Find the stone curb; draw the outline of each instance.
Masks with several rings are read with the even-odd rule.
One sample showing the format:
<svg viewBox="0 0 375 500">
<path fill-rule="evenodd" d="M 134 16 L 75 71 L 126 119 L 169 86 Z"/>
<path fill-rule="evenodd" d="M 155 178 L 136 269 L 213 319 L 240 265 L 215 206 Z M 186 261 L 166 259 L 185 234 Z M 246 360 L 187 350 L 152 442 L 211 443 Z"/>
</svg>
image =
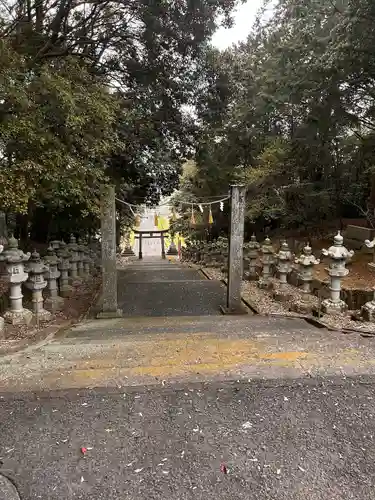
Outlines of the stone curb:
<svg viewBox="0 0 375 500">
<path fill-rule="evenodd" d="M 93 298 L 91 303 L 86 311 L 85 311 L 76 319 L 64 320 L 55 324 L 47 326 L 45 328 L 38 330 L 34 330 L 30 333 L 36 332 L 31 341 L 30 338 L 22 339 L 15 344 L 9 346 L 3 347 L 0 346 L 0 356 L 3 356 L 16 353 L 30 346 L 54 337 L 58 334 L 62 334 L 67 329 L 87 319 L 93 306 L 96 302 L 98 296 L 101 291 L 101 282 Z"/>
</svg>

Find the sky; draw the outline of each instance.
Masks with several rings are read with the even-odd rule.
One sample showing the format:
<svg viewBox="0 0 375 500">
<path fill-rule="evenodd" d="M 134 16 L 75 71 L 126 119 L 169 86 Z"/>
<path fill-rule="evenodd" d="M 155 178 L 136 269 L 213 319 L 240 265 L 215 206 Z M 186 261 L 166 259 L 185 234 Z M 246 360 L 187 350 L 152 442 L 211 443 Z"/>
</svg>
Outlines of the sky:
<svg viewBox="0 0 375 500">
<path fill-rule="evenodd" d="M 263 3 L 263 0 L 247 0 L 246 2 L 238 7 L 234 15 L 234 26 L 230 29 L 220 28 L 215 34 L 212 39 L 213 45 L 220 49 L 224 49 L 237 42 L 246 40 L 247 37 L 255 20 L 256 15 Z"/>
</svg>

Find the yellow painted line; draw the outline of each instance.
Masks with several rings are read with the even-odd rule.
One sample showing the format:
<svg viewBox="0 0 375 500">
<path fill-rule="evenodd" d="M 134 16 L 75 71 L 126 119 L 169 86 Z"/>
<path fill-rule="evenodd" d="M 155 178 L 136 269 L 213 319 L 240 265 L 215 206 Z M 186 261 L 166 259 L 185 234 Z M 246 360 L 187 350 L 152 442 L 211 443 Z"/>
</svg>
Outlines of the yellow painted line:
<svg viewBox="0 0 375 500">
<path fill-rule="evenodd" d="M 62 378 L 64 385 L 69 385 L 69 381 L 85 385 L 89 385 L 94 382 L 100 384 L 109 380 L 117 380 L 122 378 L 156 377 L 165 378 L 176 376 L 185 376 L 193 374 L 214 375 L 220 375 L 238 371 L 241 367 L 252 366 L 265 366 L 300 367 L 297 361 L 308 358 L 308 353 L 301 351 L 270 352 L 270 346 L 262 342 L 248 339 L 212 338 L 205 336 L 206 332 L 201 332 L 190 337 L 161 339 L 152 337 L 148 340 L 140 340 L 128 339 L 126 345 L 122 344 L 120 350 L 118 344 L 113 345 L 109 350 L 90 354 L 90 358 L 74 360 L 71 369 L 66 370 Z M 48 379 L 52 382 L 54 377 Z"/>
</svg>

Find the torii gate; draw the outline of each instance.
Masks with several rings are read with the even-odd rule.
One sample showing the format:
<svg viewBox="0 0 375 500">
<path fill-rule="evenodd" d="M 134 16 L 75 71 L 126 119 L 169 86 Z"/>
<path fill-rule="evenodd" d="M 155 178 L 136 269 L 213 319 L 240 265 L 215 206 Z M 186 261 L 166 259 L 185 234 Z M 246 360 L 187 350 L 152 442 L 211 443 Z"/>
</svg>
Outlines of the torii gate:
<svg viewBox="0 0 375 500">
<path fill-rule="evenodd" d="M 118 309 L 117 296 L 116 240 L 116 228 L 115 185 L 102 186 L 101 197 L 101 235 L 103 284 L 102 289 L 102 305 L 101 310 L 97 317 L 102 318 L 113 318 L 122 316 L 122 311 Z M 226 306 L 221 309 L 225 313 L 241 313 L 242 308 L 241 297 L 241 289 L 242 273 L 245 202 L 246 188 L 242 185 L 231 185 L 231 210 L 228 265 L 228 281 Z M 165 258 L 164 235 L 169 230 L 157 231 L 138 231 L 140 239 L 139 259 L 142 259 L 142 252 L 141 241 L 144 232 L 151 235 L 147 237 L 157 237 L 152 234 L 156 232 L 162 243 L 162 257 Z"/>
<path fill-rule="evenodd" d="M 162 259 L 166 259 L 165 247 L 165 243 L 164 239 L 169 230 L 165 229 L 167 230 L 144 230 L 140 231 L 138 230 L 134 230 L 135 238 L 139 240 L 139 257 L 140 261 L 143 257 L 142 252 L 142 239 L 145 238 L 147 239 L 152 238 L 160 238 L 161 242 L 161 253 Z"/>
</svg>

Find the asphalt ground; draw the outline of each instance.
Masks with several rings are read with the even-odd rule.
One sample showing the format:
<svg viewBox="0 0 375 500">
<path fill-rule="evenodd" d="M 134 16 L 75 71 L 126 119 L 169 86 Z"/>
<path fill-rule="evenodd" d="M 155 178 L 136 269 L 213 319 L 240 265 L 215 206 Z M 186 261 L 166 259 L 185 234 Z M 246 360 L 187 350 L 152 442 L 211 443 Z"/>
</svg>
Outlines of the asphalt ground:
<svg viewBox="0 0 375 500">
<path fill-rule="evenodd" d="M 73 499 L 95 500 L 178 499 L 226 500 L 230 499 L 263 500 L 304 500 L 373 499 L 375 448 L 375 402 L 374 379 L 335 378 L 286 381 L 280 380 L 240 383 L 236 382 L 199 384 L 188 384 L 182 387 L 140 387 L 112 392 L 106 390 L 57 392 L 47 394 L 3 395 L 0 404 L 0 441 L 1 473 L 11 478 L 23 500 L 46 499 L 50 500 Z"/>
</svg>

